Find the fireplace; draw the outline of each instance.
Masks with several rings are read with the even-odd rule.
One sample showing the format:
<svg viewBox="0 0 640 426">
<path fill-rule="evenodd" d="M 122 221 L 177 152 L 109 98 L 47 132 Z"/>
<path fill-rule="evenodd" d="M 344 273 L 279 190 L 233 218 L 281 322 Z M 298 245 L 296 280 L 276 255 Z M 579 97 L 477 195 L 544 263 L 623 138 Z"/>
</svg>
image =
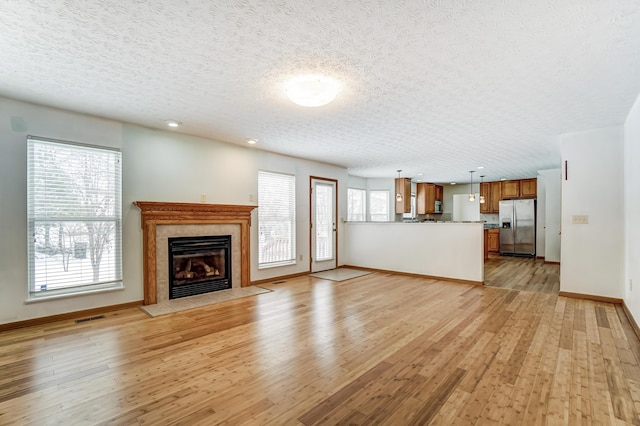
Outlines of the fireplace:
<svg viewBox="0 0 640 426">
<path fill-rule="evenodd" d="M 232 245 L 231 255 L 232 273 L 227 269 L 227 273 L 232 279 L 232 288 L 250 286 L 250 237 L 251 211 L 258 206 L 241 205 L 137 201 L 133 203 L 141 210 L 142 243 L 144 268 L 144 305 L 150 305 L 169 301 L 169 276 L 170 271 L 167 246 L 169 238 L 205 235 L 231 235 Z"/>
<path fill-rule="evenodd" d="M 217 235 L 213 236 L 178 237 L 168 238 L 169 256 L 168 260 L 169 272 L 169 299 L 173 299 L 226 289 L 232 288 L 231 235 Z"/>
</svg>

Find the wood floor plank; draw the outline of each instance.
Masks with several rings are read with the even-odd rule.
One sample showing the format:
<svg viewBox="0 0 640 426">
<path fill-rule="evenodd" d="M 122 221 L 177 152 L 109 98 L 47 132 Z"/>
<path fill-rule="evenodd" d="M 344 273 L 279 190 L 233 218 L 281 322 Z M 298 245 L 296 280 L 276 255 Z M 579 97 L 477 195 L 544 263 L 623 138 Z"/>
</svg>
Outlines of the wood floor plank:
<svg viewBox="0 0 640 426">
<path fill-rule="evenodd" d="M 107 314 L 104 319 L 77 324 L 68 320 L 0 333 L 0 424 L 203 424 L 305 424 L 640 424 L 640 344 L 621 309 L 610 304 L 560 297 L 551 290 L 559 269 L 532 259 L 492 262 L 486 264 L 487 275 L 502 285 L 481 287 L 378 272 L 338 283 L 301 276 L 270 287 L 274 292 L 150 319 L 135 307 Z"/>
</svg>

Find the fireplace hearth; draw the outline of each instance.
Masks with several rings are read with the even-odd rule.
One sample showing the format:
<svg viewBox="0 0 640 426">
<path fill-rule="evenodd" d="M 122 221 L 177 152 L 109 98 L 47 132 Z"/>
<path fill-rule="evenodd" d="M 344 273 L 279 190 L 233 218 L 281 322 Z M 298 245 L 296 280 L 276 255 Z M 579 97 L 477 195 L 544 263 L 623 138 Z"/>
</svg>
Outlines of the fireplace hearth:
<svg viewBox="0 0 640 426">
<path fill-rule="evenodd" d="M 177 237 L 168 239 L 169 259 L 169 299 L 173 299 L 232 288 L 231 259 L 231 235 L 216 235 L 214 236 Z"/>
</svg>

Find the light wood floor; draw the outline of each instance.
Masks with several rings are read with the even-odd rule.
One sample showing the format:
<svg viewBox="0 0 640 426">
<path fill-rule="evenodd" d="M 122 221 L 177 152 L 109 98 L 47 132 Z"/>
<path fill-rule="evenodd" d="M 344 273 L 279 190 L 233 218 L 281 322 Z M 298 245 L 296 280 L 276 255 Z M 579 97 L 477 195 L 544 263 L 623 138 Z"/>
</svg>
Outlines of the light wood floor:
<svg viewBox="0 0 640 426">
<path fill-rule="evenodd" d="M 339 283 L 304 276 L 271 287 L 274 292 L 151 319 L 135 308 L 109 313 L 106 318 L 78 324 L 68 321 L 0 333 L 0 424 L 182 424 L 186 425 L 237 424 L 257 425 L 366 424 L 402 425 L 407 424 L 640 424 L 640 346 L 623 314 L 613 305 L 531 292 L 523 292 L 376 273 Z"/>
<path fill-rule="evenodd" d="M 536 259 L 521 257 L 506 256 L 494 255 L 492 254 L 489 259 L 485 261 L 484 267 L 485 279 L 485 285 L 522 291 L 531 291 L 558 295 L 560 288 L 560 265 L 556 264 L 545 264 L 544 259 Z"/>
</svg>

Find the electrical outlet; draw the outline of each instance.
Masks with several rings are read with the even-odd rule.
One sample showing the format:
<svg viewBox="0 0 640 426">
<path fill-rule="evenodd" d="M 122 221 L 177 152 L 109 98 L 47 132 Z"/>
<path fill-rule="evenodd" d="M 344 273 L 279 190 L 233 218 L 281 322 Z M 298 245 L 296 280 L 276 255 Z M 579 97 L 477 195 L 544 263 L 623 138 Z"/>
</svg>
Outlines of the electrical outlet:
<svg viewBox="0 0 640 426">
<path fill-rule="evenodd" d="M 588 215 L 573 215 L 572 218 L 572 224 L 588 224 Z"/>
<path fill-rule="evenodd" d="M 302 261 L 303 260 L 303 256 L 301 253 L 299 256 L 299 260 Z"/>
<path fill-rule="evenodd" d="M 201 194 L 200 198 L 200 202 L 202 203 L 206 203 L 207 199 L 207 198 L 206 194 Z"/>
</svg>

